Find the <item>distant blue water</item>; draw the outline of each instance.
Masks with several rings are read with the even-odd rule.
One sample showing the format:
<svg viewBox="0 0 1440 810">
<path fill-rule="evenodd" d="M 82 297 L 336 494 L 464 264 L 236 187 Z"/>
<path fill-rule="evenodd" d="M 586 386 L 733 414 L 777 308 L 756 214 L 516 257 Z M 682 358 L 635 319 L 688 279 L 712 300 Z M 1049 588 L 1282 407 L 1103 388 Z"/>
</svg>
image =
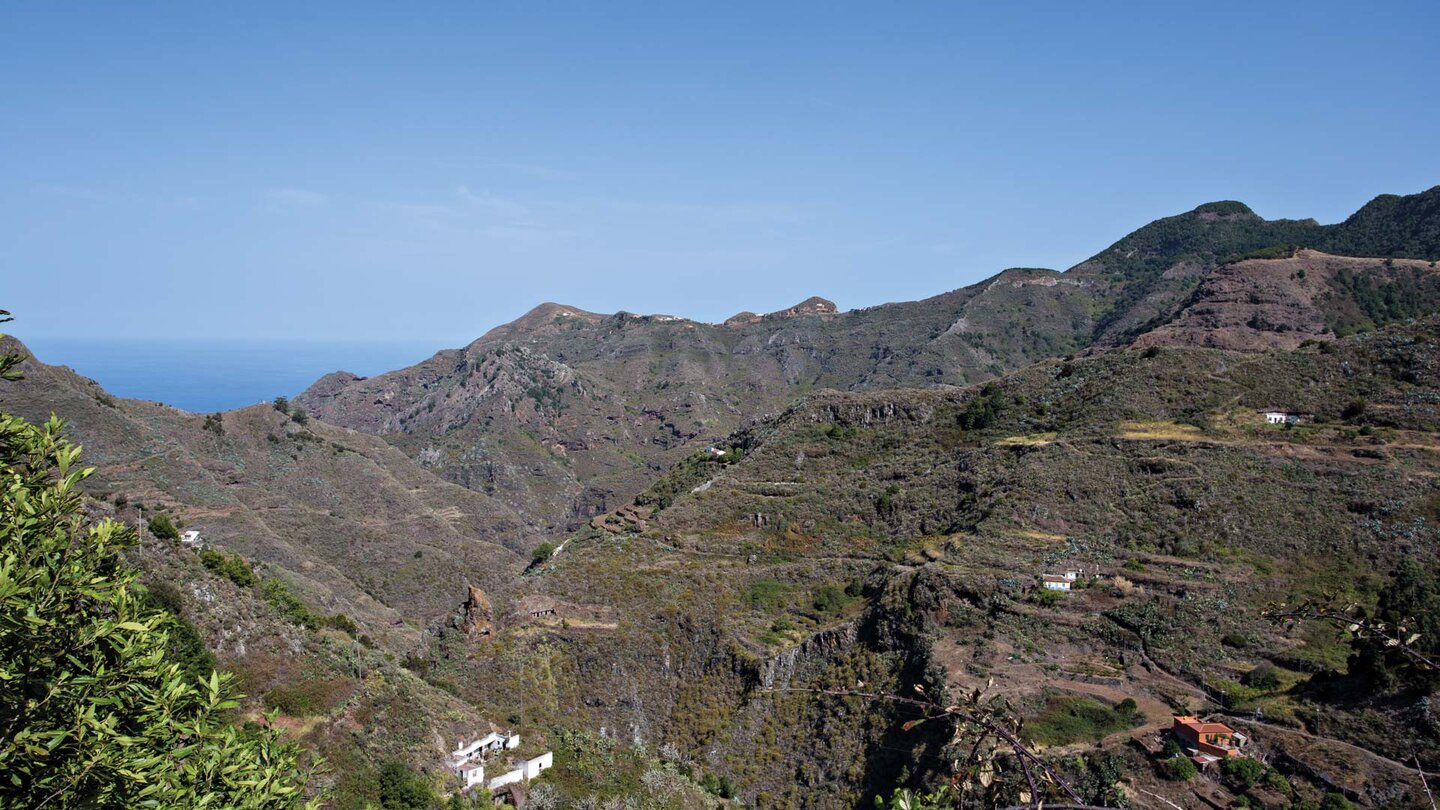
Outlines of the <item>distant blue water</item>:
<svg viewBox="0 0 1440 810">
<path fill-rule="evenodd" d="M 366 377 L 414 364 L 447 347 L 439 342 L 186 341 L 71 339 L 39 339 L 18 335 L 38 360 L 51 365 L 65 365 L 97 381 L 115 396 L 154 401 L 196 412 L 228 410 L 299 393 L 324 374 L 341 369 Z"/>
</svg>

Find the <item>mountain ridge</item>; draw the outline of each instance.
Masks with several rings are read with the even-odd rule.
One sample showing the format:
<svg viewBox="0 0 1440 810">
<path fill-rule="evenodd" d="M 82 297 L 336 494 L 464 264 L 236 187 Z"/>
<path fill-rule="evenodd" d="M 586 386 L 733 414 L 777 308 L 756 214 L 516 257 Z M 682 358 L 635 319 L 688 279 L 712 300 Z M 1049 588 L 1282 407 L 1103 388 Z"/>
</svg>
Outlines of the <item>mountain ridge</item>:
<svg viewBox="0 0 1440 810">
<path fill-rule="evenodd" d="M 1312 220 L 1264 220 L 1242 203 L 1222 200 L 1149 223 L 1065 271 L 1012 267 L 979 282 L 920 300 L 842 311 L 818 296 L 768 315 L 742 313 L 716 325 L 672 315 L 600 314 L 556 303 L 545 303 L 460 348 L 443 351 L 417 365 L 366 379 L 327 374 L 296 399 L 326 421 L 383 436 L 449 480 L 504 497 L 544 532 L 564 532 L 629 499 L 654 472 L 678 461 L 687 449 L 717 439 L 810 390 L 969 386 L 1047 358 L 1147 341 L 1184 340 L 1185 330 L 1159 330 L 1186 312 L 1195 316 L 1197 291 L 1216 271 L 1258 251 L 1313 244 L 1333 249 L 1360 244 L 1428 259 L 1440 254 L 1439 186 L 1411 197 L 1378 198 L 1337 225 L 1318 225 Z M 1233 347 L 1253 350 L 1296 346 L 1298 333 L 1249 328 Z M 1369 291 L 1333 290 L 1335 296 L 1371 295 Z M 634 459 L 652 468 L 638 474 Z"/>
</svg>

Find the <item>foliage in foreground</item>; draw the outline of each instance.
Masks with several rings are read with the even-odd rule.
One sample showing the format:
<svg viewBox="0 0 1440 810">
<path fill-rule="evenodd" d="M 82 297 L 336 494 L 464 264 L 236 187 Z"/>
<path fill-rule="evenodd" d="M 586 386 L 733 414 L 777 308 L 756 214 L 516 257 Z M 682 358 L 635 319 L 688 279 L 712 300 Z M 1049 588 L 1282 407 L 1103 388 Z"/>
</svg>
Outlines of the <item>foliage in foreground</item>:
<svg viewBox="0 0 1440 810">
<path fill-rule="evenodd" d="M 65 440 L 57 417 L 40 427 L 8 414 L 0 414 L 0 775 L 0 789 L 9 805 L 29 807 L 288 808 L 319 805 L 319 800 L 304 801 L 307 772 L 300 766 L 298 748 L 281 742 L 274 730 L 244 731 L 226 722 L 226 715 L 236 704 L 229 675 L 210 671 L 208 678 L 196 679 L 167 657 L 173 618 L 149 600 L 118 552 L 135 541 L 134 532 L 110 519 L 86 526 L 78 484 L 94 470 L 78 467 L 80 448 Z M 0 355 L 0 377 L 16 380 L 19 357 Z"/>
</svg>

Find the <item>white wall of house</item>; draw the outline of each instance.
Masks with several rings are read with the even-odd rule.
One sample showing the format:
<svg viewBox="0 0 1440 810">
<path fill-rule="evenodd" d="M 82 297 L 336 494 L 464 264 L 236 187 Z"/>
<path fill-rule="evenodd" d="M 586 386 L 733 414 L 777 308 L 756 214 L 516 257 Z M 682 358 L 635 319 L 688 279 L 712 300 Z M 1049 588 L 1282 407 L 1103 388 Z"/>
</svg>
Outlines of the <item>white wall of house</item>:
<svg viewBox="0 0 1440 810">
<path fill-rule="evenodd" d="M 553 767 L 553 752 L 547 752 L 535 758 L 524 762 L 521 766 L 494 778 L 489 781 L 488 788 L 494 790 L 509 784 L 523 780 L 528 781 L 538 777 L 543 771 Z"/>
<path fill-rule="evenodd" d="M 1045 589 L 1057 591 L 1071 591 L 1071 583 L 1068 581 L 1061 581 L 1057 582 L 1051 581 L 1045 581 L 1043 585 Z"/>
<path fill-rule="evenodd" d="M 493 791 L 506 785 L 525 779 L 525 770 L 522 768 L 517 768 L 490 780 L 488 784 L 488 788 Z"/>
<path fill-rule="evenodd" d="M 544 770 L 553 767 L 553 752 L 546 752 L 540 756 L 527 761 L 524 766 L 527 780 L 534 779 Z"/>
</svg>

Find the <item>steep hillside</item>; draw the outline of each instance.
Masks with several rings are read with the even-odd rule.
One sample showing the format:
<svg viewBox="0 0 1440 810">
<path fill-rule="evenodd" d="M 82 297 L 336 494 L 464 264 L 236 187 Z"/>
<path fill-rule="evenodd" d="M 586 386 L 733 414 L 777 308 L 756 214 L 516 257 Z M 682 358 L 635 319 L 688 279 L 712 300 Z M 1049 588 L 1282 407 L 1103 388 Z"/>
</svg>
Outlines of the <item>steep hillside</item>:
<svg viewBox="0 0 1440 810">
<path fill-rule="evenodd" d="M 1347 640 L 1320 626 L 1283 627 L 1260 616 L 1267 605 L 1310 597 L 1369 605 L 1400 560 L 1437 563 L 1436 474 L 1440 472 L 1440 322 L 1430 318 L 1288 353 L 1250 355 L 1192 347 L 1115 351 L 1091 359 L 1045 363 L 977 389 L 814 394 L 722 445 L 744 457 L 694 455 L 610 520 L 574 535 L 551 563 L 535 572 L 492 640 L 442 637 L 429 675 L 483 706 L 524 704 L 530 716 L 603 727 L 619 737 L 675 748 L 691 761 L 724 777 L 746 801 L 844 808 L 939 763 L 943 738 L 899 729 L 906 715 L 884 705 L 817 695 L 811 690 L 854 686 L 906 692 L 916 682 L 958 693 L 989 681 L 1030 713 L 1039 740 L 1078 751 L 1050 714 L 1088 699 L 1108 708 L 1129 697 L 1140 707 L 1132 721 L 1078 742 L 1101 742 L 1130 784 L 1191 805 L 1190 787 L 1156 780 L 1147 761 L 1122 743 L 1165 726 L 1173 710 L 1219 711 L 1252 736 L 1256 750 L 1281 763 L 1297 799 L 1337 790 L 1368 806 L 1414 806 L 1420 785 L 1395 762 L 1418 750 L 1429 768 L 1440 765 L 1440 735 L 1411 712 L 1415 694 L 1337 703 L 1330 685 L 1346 677 Z M 1082 572 L 1074 594 L 1046 595 L 1039 576 L 1067 570 Z M 1288 427 L 1265 424 L 1262 407 L 1314 413 L 1311 423 Z M 1248 673 L 1277 672 L 1272 686 Z"/>
<path fill-rule="evenodd" d="M 1392 287 L 1397 271 L 1356 261 L 1350 275 L 1321 292 L 1316 279 L 1292 295 L 1261 280 L 1279 269 L 1229 264 L 1253 252 L 1311 245 L 1348 255 L 1440 257 L 1435 206 L 1439 187 L 1418 196 L 1377 199 L 1341 225 L 1322 226 L 1312 221 L 1264 220 L 1239 202 L 1212 203 L 1145 226 L 1067 272 L 1011 268 L 984 282 L 920 301 L 840 312 L 818 297 L 770 315 L 739 314 L 718 325 L 668 315 L 599 314 L 547 303 L 459 350 L 444 351 L 416 366 L 365 380 L 339 372 L 317 382 L 297 400 L 326 421 L 384 437 L 442 477 L 502 500 L 530 523 L 560 533 L 627 501 L 663 470 L 690 452 L 812 391 L 965 386 L 1093 345 L 1113 348 L 1150 331 L 1149 342 L 1196 342 L 1199 328 L 1231 348 L 1284 349 L 1334 329 L 1347 332 L 1427 311 L 1424 273 L 1392 291 L 1421 292 L 1416 307 L 1375 306 L 1373 286 Z M 1255 284 L 1239 280 L 1254 270 Z"/>
<path fill-rule="evenodd" d="M 218 546 L 269 567 L 318 609 L 346 614 L 381 644 L 403 650 L 417 641 L 422 627 L 447 614 L 462 595 L 465 576 L 487 588 L 499 586 L 524 567 L 523 553 L 537 542 L 514 512 L 483 494 L 442 481 L 418 467 L 396 448 L 373 437 L 313 420 L 301 423 L 269 406 L 255 406 L 213 416 L 196 415 L 151 403 L 113 398 L 88 378 L 29 359 L 22 366 L 24 380 L 0 387 L 0 409 L 34 419 L 62 413 L 97 473 L 87 484 L 97 497 L 124 505 L 123 516 L 132 520 L 164 510 Z M 6 346 L 25 351 L 8 338 Z"/>
<path fill-rule="evenodd" d="M 1431 261 L 1338 257 L 1303 248 L 1283 258 L 1248 259 L 1225 265 L 1208 275 L 1171 321 L 1136 338 L 1133 345 L 1199 345 L 1245 351 L 1295 348 L 1305 341 L 1355 333 L 1399 320 L 1440 310 L 1440 269 Z"/>
</svg>

